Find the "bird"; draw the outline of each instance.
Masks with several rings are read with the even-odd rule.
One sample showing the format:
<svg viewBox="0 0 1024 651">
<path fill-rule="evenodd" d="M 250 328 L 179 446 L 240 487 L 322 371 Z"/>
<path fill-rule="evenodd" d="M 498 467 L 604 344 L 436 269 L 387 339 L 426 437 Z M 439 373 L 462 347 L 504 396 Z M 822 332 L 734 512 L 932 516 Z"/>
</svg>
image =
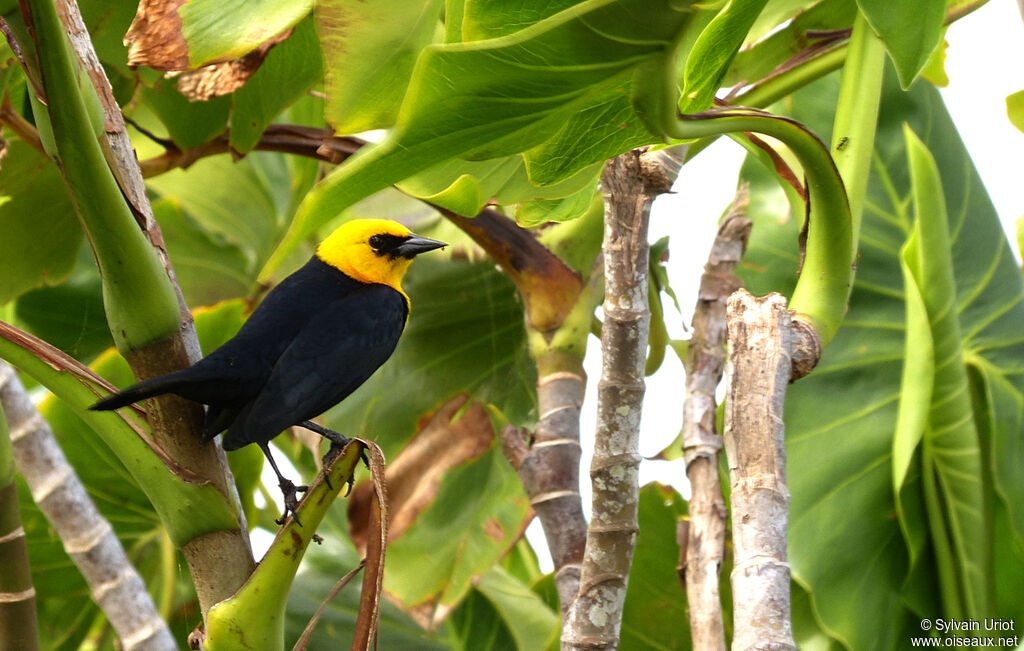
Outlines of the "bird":
<svg viewBox="0 0 1024 651">
<path fill-rule="evenodd" d="M 174 394 L 207 406 L 201 439 L 206 443 L 223 431 L 222 448 L 232 451 L 252 443 L 258 444 L 276 474 L 285 502 L 284 514 L 277 522 L 283 525 L 291 512 L 298 524 L 296 493 L 309 490 L 286 479 L 271 455 L 268 442 L 290 426 L 300 426 L 320 434 L 332 442 L 326 460 L 337 454 L 351 439 L 310 420 L 347 398 L 390 358 L 408 321 L 410 301 L 400 282 L 416 255 L 447 246 L 442 242 L 417 235 L 400 223 L 384 219 L 353 219 L 341 225 L 321 242 L 310 260 L 271 290 L 234 337 L 188 368 L 139 382 L 92 405 L 90 410 L 113 410 L 159 395 Z"/>
</svg>

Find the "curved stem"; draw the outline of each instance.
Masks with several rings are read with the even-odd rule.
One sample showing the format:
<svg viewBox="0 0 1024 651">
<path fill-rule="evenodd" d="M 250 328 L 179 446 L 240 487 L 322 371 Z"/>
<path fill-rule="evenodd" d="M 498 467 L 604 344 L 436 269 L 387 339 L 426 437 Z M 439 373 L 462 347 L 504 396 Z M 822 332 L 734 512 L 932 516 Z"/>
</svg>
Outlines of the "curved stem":
<svg viewBox="0 0 1024 651">
<path fill-rule="evenodd" d="M 751 108 L 720 108 L 696 114 L 683 115 L 667 126 L 666 132 L 673 138 L 688 139 L 739 132 L 755 132 L 774 137 L 787 145 L 800 161 L 805 173 L 810 223 L 801 273 L 789 305 L 815 328 L 824 346 L 834 337 L 845 312 L 853 280 L 854 242 L 850 209 L 842 179 L 825 145 L 811 132 L 794 120 Z"/>
</svg>

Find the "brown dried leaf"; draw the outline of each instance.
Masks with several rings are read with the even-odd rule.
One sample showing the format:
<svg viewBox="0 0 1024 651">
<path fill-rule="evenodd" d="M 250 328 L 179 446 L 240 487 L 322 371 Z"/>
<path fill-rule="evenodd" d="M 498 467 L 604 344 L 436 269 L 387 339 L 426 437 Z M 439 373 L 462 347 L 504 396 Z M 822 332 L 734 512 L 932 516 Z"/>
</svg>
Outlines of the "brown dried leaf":
<svg viewBox="0 0 1024 651">
<path fill-rule="evenodd" d="M 389 493 L 387 484 L 384 457 L 381 450 L 376 444 L 365 442 L 368 446 L 372 486 L 369 518 L 366 522 L 369 532 L 364 561 L 366 566 L 364 575 L 360 602 L 351 649 L 355 651 L 370 651 L 375 648 L 377 638 L 385 556 L 389 529 Z"/>
<path fill-rule="evenodd" d="M 178 91 L 191 101 L 202 101 L 232 93 L 243 85 L 260 67 L 272 47 L 290 36 L 293 30 L 288 29 L 239 59 L 207 65 L 195 70 L 182 73 L 179 78 L 177 86 Z"/>
<path fill-rule="evenodd" d="M 389 540 L 396 540 L 436 498 L 442 477 L 447 470 L 483 455 L 491 446 L 495 435 L 488 415 L 481 403 L 473 402 L 463 410 L 470 397 L 461 394 L 442 406 L 416 436 L 388 466 L 385 474 L 389 497 L 388 509 L 390 513 Z M 373 486 L 365 481 L 356 487 L 349 499 L 348 510 L 351 537 L 358 549 L 365 550 L 367 541 L 366 523 L 370 512 Z M 463 409 L 457 420 L 451 421 Z"/>
<path fill-rule="evenodd" d="M 155 69 L 167 71 L 187 70 L 189 65 L 189 54 L 188 45 L 182 33 L 182 20 L 177 11 L 187 0 L 141 0 L 136 15 L 124 39 L 125 45 L 129 46 L 128 64 L 133 67 L 145 65 Z"/>
</svg>

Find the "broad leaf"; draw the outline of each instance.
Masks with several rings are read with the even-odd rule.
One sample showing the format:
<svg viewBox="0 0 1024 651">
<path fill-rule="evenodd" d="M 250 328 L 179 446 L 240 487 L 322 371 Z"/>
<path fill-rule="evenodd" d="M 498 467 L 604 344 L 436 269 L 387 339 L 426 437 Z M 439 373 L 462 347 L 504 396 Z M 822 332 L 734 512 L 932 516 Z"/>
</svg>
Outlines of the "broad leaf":
<svg viewBox="0 0 1024 651">
<path fill-rule="evenodd" d="M 270 252 L 278 239 L 290 198 L 290 173 L 283 155 L 257 152 L 236 163 L 228 155 L 201 159 L 187 170 L 174 170 L 148 180 L 146 185 L 165 199 L 174 201 L 185 214 L 201 226 L 206 234 L 193 236 L 236 247 L 246 258 L 246 273 L 250 276 Z M 235 263 L 228 257 L 221 263 L 234 269 Z"/>
<path fill-rule="evenodd" d="M 336 132 L 347 134 L 389 127 L 394 124 L 417 58 L 422 48 L 431 42 L 436 31 L 442 5 L 440 0 L 325 0 L 317 3 L 315 12 L 317 29 L 323 49 L 325 64 L 326 118 Z"/>
<path fill-rule="evenodd" d="M 1018 417 L 1024 394 L 1024 344 L 1018 331 L 1024 316 L 1022 280 L 989 200 L 936 91 L 923 83 L 902 94 L 893 75 L 888 76 L 880 115 L 874 171 L 869 187 L 854 291 L 845 323 L 813 374 L 791 386 L 786 406 L 788 469 L 792 499 L 790 550 L 794 577 L 807 587 L 824 629 L 850 647 L 860 649 L 902 648 L 907 631 L 918 630 L 918 618 L 944 612 L 937 590 L 920 590 L 919 577 L 938 574 L 927 551 L 932 543 L 927 512 L 905 513 L 912 504 L 922 504 L 922 474 L 907 456 L 913 440 L 901 447 L 904 519 L 898 518 L 894 488 L 893 443 L 900 394 L 910 389 L 900 386 L 906 334 L 905 291 L 898 254 L 912 229 L 908 211 L 910 186 L 902 135 L 903 121 L 919 134 L 938 162 L 949 219 L 961 351 L 971 379 L 971 407 L 975 424 L 990 442 L 981 478 L 990 477 L 995 496 L 994 515 L 1006 518 L 1002 539 L 985 533 L 988 549 L 965 549 L 958 562 L 981 562 L 992 553 L 1008 564 L 1005 571 L 1015 575 L 1024 528 L 1015 514 L 1023 481 L 1010 467 L 1023 465 Z M 790 290 L 798 260 L 796 244 L 799 218 L 785 213 L 787 203 L 777 189 L 767 192 L 765 173 L 748 166 L 744 175 L 752 181 L 750 214 L 756 221 L 741 275 L 754 293 Z M 793 96 L 794 116 L 827 136 L 829 117 L 823 109 L 833 103 L 838 80 L 833 76 Z M 940 465 L 934 468 L 945 490 L 973 490 L 979 479 Z M 995 610 L 986 616 L 1019 616 L 1020 601 L 997 589 Z M 911 552 L 922 570 L 910 571 Z M 912 542 L 928 536 L 928 549 Z M 821 396 L 836 397 L 824 405 Z"/>
<path fill-rule="evenodd" d="M 455 157 L 496 158 L 522 152 L 550 138 L 574 112 L 593 103 L 594 98 L 611 92 L 640 65 L 666 55 L 688 15 L 665 0 L 652 4 L 629 0 L 588 0 L 509 36 L 483 41 L 430 46 L 421 53 L 394 130 L 378 145 L 346 162 L 316 187 L 303 203 L 287 236 L 261 276 L 268 276 L 295 245 L 353 203 L 409 176 Z"/>
<path fill-rule="evenodd" d="M 941 39 L 946 5 L 945 0 L 925 0 L 910 3 L 885 0 L 857 0 L 858 5 L 873 29 L 884 42 L 890 57 L 895 65 L 902 88 L 908 88 L 925 66 Z"/>
<path fill-rule="evenodd" d="M 75 265 L 82 238 L 82 231 L 57 166 L 19 139 L 10 143 L 0 171 L 0 260 L 4 260 L 4 271 L 0 276 L 0 305 L 33 288 L 57 284 L 69 277 Z"/>
<path fill-rule="evenodd" d="M 623 612 L 621 646 L 625 649 L 671 649 L 686 648 L 691 641 L 684 586 L 680 580 L 676 569 L 679 559 L 679 549 L 676 539 L 677 522 L 688 512 L 686 502 L 672 488 L 653 483 L 641 488 L 638 509 L 640 529 L 637 539 Z M 723 579 L 728 584 L 728 572 L 723 572 Z"/>
<path fill-rule="evenodd" d="M 233 148 L 242 153 L 249 152 L 257 143 L 265 128 L 287 108 L 293 104 L 323 78 L 324 65 L 312 18 L 308 18 L 297 24 L 292 35 L 270 51 L 260 67 L 244 85 L 233 93 L 230 123 L 230 142 Z"/>
<path fill-rule="evenodd" d="M 680 113 L 691 113 L 701 111 L 709 107 L 722 79 L 747 36 L 749 30 L 768 0 L 729 0 L 718 14 L 704 29 L 687 56 L 679 105 Z"/>
</svg>

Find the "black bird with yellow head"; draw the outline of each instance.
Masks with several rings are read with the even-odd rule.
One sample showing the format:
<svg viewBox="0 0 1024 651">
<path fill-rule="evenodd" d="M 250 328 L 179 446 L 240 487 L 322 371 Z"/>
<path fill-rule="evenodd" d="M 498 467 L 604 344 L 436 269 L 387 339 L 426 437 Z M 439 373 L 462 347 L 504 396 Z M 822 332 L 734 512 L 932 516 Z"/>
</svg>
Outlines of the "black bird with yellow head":
<svg viewBox="0 0 1024 651">
<path fill-rule="evenodd" d="M 330 439 L 334 451 L 348 443 L 348 438 L 309 421 L 353 393 L 392 355 L 407 321 L 410 304 L 400 282 L 416 255 L 445 246 L 442 242 L 415 235 L 396 221 L 360 218 L 343 224 L 321 243 L 313 257 L 270 292 L 233 339 L 187 369 L 148 379 L 96 403 L 91 410 L 112 410 L 152 397 L 170 393 L 207 405 L 203 439 L 210 440 L 224 430 L 223 447 L 230 451 L 255 442 L 260 446 L 277 475 L 285 498 L 284 519 L 297 508 L 296 491 L 303 491 L 282 475 L 269 451 L 269 441 L 293 424 L 306 427 Z"/>
</svg>

